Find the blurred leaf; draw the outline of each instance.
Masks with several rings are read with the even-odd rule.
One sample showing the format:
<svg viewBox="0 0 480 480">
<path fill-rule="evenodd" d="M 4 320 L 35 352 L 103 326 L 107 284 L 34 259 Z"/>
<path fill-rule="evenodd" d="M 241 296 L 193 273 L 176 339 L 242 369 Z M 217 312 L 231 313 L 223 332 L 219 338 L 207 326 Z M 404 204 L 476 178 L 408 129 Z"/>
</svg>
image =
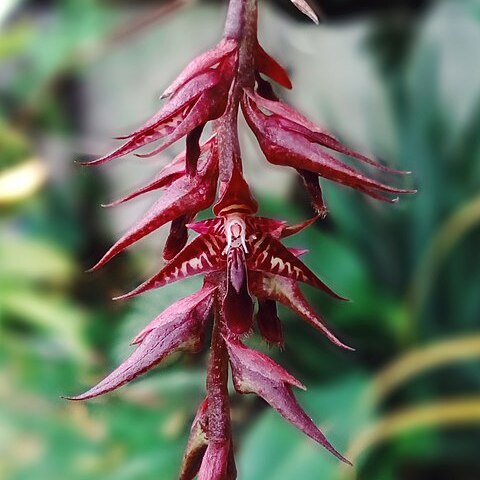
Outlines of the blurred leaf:
<svg viewBox="0 0 480 480">
<path fill-rule="evenodd" d="M 76 271 L 76 267 L 68 253 L 49 242 L 17 234 L 5 232 L 0 233 L 0 284 L 10 285 L 15 282 L 25 283 L 36 282 L 44 282 L 52 284 L 62 285 L 69 281 Z"/>
<path fill-rule="evenodd" d="M 57 349 L 61 350 L 65 348 L 73 355 L 84 361 L 89 360 L 89 351 L 82 334 L 83 325 L 86 319 L 85 313 L 58 295 L 47 295 L 34 292 L 27 288 L 21 288 L 17 286 L 13 289 L 3 288 L 0 303 L 0 311 L 13 317 L 19 319 L 27 325 L 43 331 L 56 338 Z"/>
<path fill-rule="evenodd" d="M 31 26 L 27 24 L 19 24 L 0 32 L 0 60 L 4 60 L 19 54 L 20 51 L 26 47 L 27 43 L 31 40 L 32 34 Z"/>
<path fill-rule="evenodd" d="M 368 397 L 368 401 L 379 404 L 395 389 L 404 383 L 427 370 L 440 367 L 450 363 L 480 357 L 480 335 L 469 335 L 471 336 L 445 340 L 429 345 L 425 345 L 401 356 L 385 367 L 376 375 L 369 390 Z"/>
</svg>

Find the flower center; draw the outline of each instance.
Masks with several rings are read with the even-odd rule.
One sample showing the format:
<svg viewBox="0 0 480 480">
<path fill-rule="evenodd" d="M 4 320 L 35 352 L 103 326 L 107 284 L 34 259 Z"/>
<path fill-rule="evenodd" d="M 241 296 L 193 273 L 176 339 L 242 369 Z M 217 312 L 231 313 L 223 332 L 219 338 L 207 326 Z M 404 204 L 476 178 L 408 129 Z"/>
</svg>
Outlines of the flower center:
<svg viewBox="0 0 480 480">
<path fill-rule="evenodd" d="M 248 250 L 246 244 L 246 225 L 244 220 L 240 216 L 236 215 L 230 215 L 225 218 L 224 229 L 227 241 L 227 245 L 225 250 L 228 254 L 231 248 L 237 248 L 242 247 L 247 254 Z"/>
</svg>

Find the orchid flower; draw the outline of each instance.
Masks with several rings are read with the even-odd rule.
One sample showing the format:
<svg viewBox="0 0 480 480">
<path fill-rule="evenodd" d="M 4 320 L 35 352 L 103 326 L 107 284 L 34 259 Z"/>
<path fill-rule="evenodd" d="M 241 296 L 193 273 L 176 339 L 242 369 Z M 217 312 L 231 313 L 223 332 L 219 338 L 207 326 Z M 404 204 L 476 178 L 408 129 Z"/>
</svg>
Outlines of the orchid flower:
<svg viewBox="0 0 480 480">
<path fill-rule="evenodd" d="M 230 0 L 224 35 L 218 45 L 192 60 L 161 96 L 166 101 L 160 111 L 134 132 L 122 139 L 126 142 L 112 152 L 89 164 L 96 165 L 108 162 L 155 142 L 161 141 L 150 153 L 136 154 L 141 157 L 156 155 L 185 137 L 185 150 L 160 171 L 149 184 L 106 206 L 118 205 L 150 192 L 163 191 L 150 210 L 113 245 L 92 269 L 99 268 L 143 237 L 168 224 L 171 229 L 162 253 L 165 263 L 155 275 L 118 299 L 126 299 L 195 275 L 203 275 L 203 284 L 200 290 L 174 303 L 152 320 L 132 341 L 135 350 L 123 363 L 90 390 L 70 400 L 86 400 L 113 391 L 153 368 L 174 352 L 183 351 L 197 353 L 203 349 L 207 330 L 212 327 L 206 394 L 193 422 L 179 478 L 185 480 L 233 480 L 237 478 L 229 410 L 228 378 L 230 368 L 235 389 L 240 394 L 255 394 L 267 402 L 284 418 L 343 462 L 350 463 L 332 445 L 296 400 L 292 387 L 304 389 L 302 384 L 266 355 L 248 347 L 245 343 L 255 330 L 269 345 L 283 348 L 287 343 L 277 311 L 278 302 L 287 307 L 338 347 L 352 350 L 329 329 L 323 319 L 310 305 L 301 289 L 302 284 L 310 285 L 339 300 L 345 300 L 322 281 L 300 258 L 306 251 L 284 246 L 282 240 L 301 231 L 327 215 L 318 177 L 350 187 L 378 200 L 392 202 L 400 195 L 415 191 L 392 186 L 359 169 L 359 165 L 391 175 L 405 173 L 391 169 L 344 145 L 332 135 L 278 98 L 269 79 L 288 89 L 293 86 L 285 69 L 262 48 L 257 39 L 257 0 Z M 258 205 L 244 177 L 237 122 L 240 108 L 268 162 L 294 168 L 304 181 L 315 211 L 314 217 L 292 227 L 282 220 L 258 216 Z M 319 18 L 305 0 L 291 0 L 298 8 L 316 22 Z M 213 218 L 195 221 L 197 214 L 213 205 Z M 206 124 L 212 128 L 209 138 L 201 140 Z M 359 163 L 354 168 L 340 156 L 345 156 Z"/>
</svg>

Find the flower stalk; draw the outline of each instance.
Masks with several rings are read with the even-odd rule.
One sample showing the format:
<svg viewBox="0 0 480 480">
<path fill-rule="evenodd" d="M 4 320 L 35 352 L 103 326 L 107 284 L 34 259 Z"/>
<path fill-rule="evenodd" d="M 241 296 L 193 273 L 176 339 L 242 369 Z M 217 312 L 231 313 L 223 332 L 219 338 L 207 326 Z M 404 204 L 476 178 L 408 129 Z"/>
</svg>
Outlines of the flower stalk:
<svg viewBox="0 0 480 480">
<path fill-rule="evenodd" d="M 185 138 L 185 149 L 146 186 L 106 206 L 115 206 L 147 193 L 163 190 L 163 194 L 141 220 L 125 233 L 96 264 L 93 269 L 100 267 L 145 236 L 170 223 L 170 232 L 163 251 L 165 263 L 158 272 L 133 290 L 116 299 L 126 299 L 194 275 L 203 275 L 204 283 L 200 290 L 176 302 L 161 313 L 132 340 L 136 350 L 113 372 L 88 391 L 71 400 L 85 400 L 113 391 L 154 367 L 175 351 L 201 352 L 206 331 L 213 316 L 205 399 L 194 418 L 179 480 L 232 480 L 237 479 L 229 409 L 228 381 L 230 369 L 235 389 L 240 394 L 255 394 L 263 399 L 288 421 L 343 462 L 349 463 L 332 445 L 297 402 L 292 388 L 306 388 L 266 355 L 249 348 L 244 342 L 256 330 L 269 345 L 283 349 L 286 343 L 276 303 L 283 304 L 341 349 L 352 350 L 335 335 L 309 304 L 299 284 L 308 284 L 339 300 L 345 300 L 324 283 L 300 258 L 306 251 L 284 247 L 282 240 L 307 228 L 327 213 L 319 181 L 320 177 L 354 189 L 375 199 L 391 203 L 397 200 L 397 195 L 414 192 L 378 181 L 372 175 L 348 164 L 337 155 L 347 156 L 372 171 L 380 170 L 390 175 L 405 173 L 390 169 L 370 158 L 345 146 L 328 132 L 279 99 L 271 82 L 288 89 L 293 87 L 286 70 L 259 45 L 257 33 L 257 0 L 230 0 L 223 38 L 216 46 L 192 60 L 162 95 L 164 107 L 134 132 L 122 138 L 125 142 L 114 151 L 90 163 L 96 165 L 109 162 L 153 143 L 161 142 L 151 152 L 135 154 L 142 158 L 159 154 L 179 140 Z M 315 212 L 313 218 L 291 227 L 285 221 L 258 216 L 258 205 L 244 177 L 237 118 L 241 111 L 268 161 L 295 169 L 304 182 Z M 315 21 L 316 16 L 305 0 L 291 0 L 299 9 Z M 196 222 L 197 213 L 212 206 L 215 217 Z M 203 135 L 207 123 L 211 125 L 211 137 Z"/>
</svg>

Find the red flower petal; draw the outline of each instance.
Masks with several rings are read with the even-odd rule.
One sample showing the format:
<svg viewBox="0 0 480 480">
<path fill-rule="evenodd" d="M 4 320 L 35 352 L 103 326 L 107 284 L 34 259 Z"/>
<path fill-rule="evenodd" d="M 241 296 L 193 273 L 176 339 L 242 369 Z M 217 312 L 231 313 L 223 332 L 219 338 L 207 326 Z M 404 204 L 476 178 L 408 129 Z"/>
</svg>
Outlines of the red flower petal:
<svg viewBox="0 0 480 480">
<path fill-rule="evenodd" d="M 299 224 L 291 226 L 288 226 L 283 230 L 281 238 L 285 238 L 291 236 L 292 236 L 302 231 L 317 221 L 319 217 L 318 215 L 315 216 Z"/>
<path fill-rule="evenodd" d="M 226 57 L 234 52 L 238 47 L 238 41 L 228 38 L 224 38 L 218 45 L 198 56 L 192 61 L 187 66 L 180 74 L 177 78 L 164 92 L 161 97 L 164 98 L 176 93 L 176 91 L 197 75 L 204 72 L 215 65 L 220 62 Z"/>
<path fill-rule="evenodd" d="M 312 130 L 275 115 L 266 116 L 254 102 L 258 101 L 261 106 L 276 104 L 283 105 L 279 102 L 273 102 L 257 96 L 253 97 L 251 92 L 246 91 L 247 95 L 242 102 L 242 106 L 247 122 L 256 136 L 262 150 L 268 161 L 274 164 L 293 167 L 298 170 L 306 170 L 326 178 L 359 190 L 375 198 L 379 196 L 380 192 L 399 193 L 412 193 L 416 191 L 395 188 L 381 183 L 363 175 L 344 163 L 329 154 L 312 142 L 320 135 L 324 135 Z M 369 159 L 349 150 L 349 153 L 356 155 L 366 161 L 374 164 L 379 168 L 385 169 Z M 300 121 L 301 116 L 292 114 L 292 119 Z M 305 119 L 309 126 L 312 123 Z M 284 110 L 285 105 L 279 109 Z M 342 148 L 337 145 L 337 150 Z M 288 124 L 288 129 L 284 126 Z"/>
<path fill-rule="evenodd" d="M 204 235 L 196 238 L 189 244 L 171 261 L 167 264 L 155 275 L 128 293 L 115 298 L 117 300 L 130 298 L 155 288 L 159 288 L 165 285 L 191 276 L 224 270 L 226 266 L 226 258 L 224 251 L 226 244 L 212 235 Z"/>
<path fill-rule="evenodd" d="M 263 235 L 251 243 L 251 250 L 247 258 L 247 268 L 251 270 L 282 276 L 292 280 L 304 282 L 322 290 L 334 297 L 341 300 L 347 300 L 337 294 L 327 286 L 305 265 L 283 245 L 269 235 Z"/>
<path fill-rule="evenodd" d="M 350 464 L 332 445 L 299 405 L 292 392 L 290 385 L 303 387 L 300 383 L 281 367 L 268 357 L 246 347 L 237 340 L 230 339 L 227 343 L 232 369 L 232 374 L 235 388 L 238 393 L 254 393 L 261 397 L 284 417 L 288 421 L 318 443 L 343 462 Z"/>
<path fill-rule="evenodd" d="M 255 54 L 255 61 L 257 70 L 270 78 L 279 84 L 288 89 L 292 89 L 292 84 L 288 75 L 285 69 L 261 47 L 261 45 L 257 43 Z"/>
<path fill-rule="evenodd" d="M 186 106 L 191 106 L 206 92 L 217 85 L 221 80 L 221 76 L 219 72 L 211 70 L 197 76 L 191 80 L 173 97 L 166 102 L 161 110 L 154 115 L 139 128 L 130 134 L 127 138 L 139 135 L 165 125 L 165 135 L 170 134 L 179 124 L 182 120 L 177 120 L 174 122 L 169 122 L 170 119 L 174 119 L 178 113 L 184 111 Z"/>
<path fill-rule="evenodd" d="M 258 204 L 251 194 L 249 186 L 237 166 L 234 166 L 229 180 L 224 187 L 219 201 L 213 206 L 213 211 L 216 216 L 224 216 L 235 213 L 247 215 L 252 215 L 256 213 L 258 209 Z"/>
<path fill-rule="evenodd" d="M 306 0 L 291 0 L 292 2 L 297 8 L 299 10 L 304 14 L 310 18 L 314 23 L 318 24 L 319 22 L 318 18 L 316 14 L 307 2 Z"/>
<path fill-rule="evenodd" d="M 281 303 L 296 313 L 299 317 L 303 319 L 326 336 L 331 342 L 340 347 L 349 350 L 355 350 L 342 342 L 328 329 L 323 320 L 313 309 L 308 302 L 295 281 L 283 277 L 263 274 L 256 272 L 249 272 L 249 285 L 254 296 L 260 299 L 267 299 L 276 301 Z"/>
<path fill-rule="evenodd" d="M 198 476 L 198 480 L 228 480 L 228 473 L 230 445 L 230 441 L 220 443 L 218 442 L 210 442 L 205 453 Z"/>
<path fill-rule="evenodd" d="M 277 314 L 277 310 L 275 301 L 269 300 L 259 300 L 258 305 L 258 311 L 256 315 L 256 320 L 261 336 L 269 343 L 283 348 L 284 343 L 283 332 L 281 322 Z"/>
<path fill-rule="evenodd" d="M 192 425 L 188 441 L 186 450 L 184 454 L 179 480 L 193 480 L 199 471 L 208 443 L 207 437 L 208 427 L 208 414 L 207 410 L 208 406 L 208 402 L 206 398 L 200 406 Z"/>
<path fill-rule="evenodd" d="M 177 180 L 166 189 L 161 198 L 157 201 L 140 221 L 118 240 L 92 269 L 97 269 L 126 248 L 145 236 L 169 222 L 181 216 L 197 212 L 210 206 L 214 199 L 216 191 L 217 161 L 214 154 L 212 159 L 196 177 L 183 177 Z"/>
<path fill-rule="evenodd" d="M 68 397 L 72 400 L 84 400 L 99 396 L 116 389 L 152 368 L 173 352 L 180 351 L 198 352 L 203 344 L 205 322 L 208 315 L 203 306 L 200 312 L 194 310 L 175 315 L 168 315 L 162 314 L 151 324 L 152 328 L 139 336 L 136 340 L 139 344 L 131 356 L 101 382 L 83 394 L 75 397 Z"/>
<path fill-rule="evenodd" d="M 224 225 L 224 220 L 220 218 L 213 218 L 200 221 L 187 225 L 188 227 L 197 233 L 201 234 L 224 235 L 223 229 Z"/>
<path fill-rule="evenodd" d="M 151 322 L 135 337 L 131 343 L 135 345 L 140 343 L 155 329 L 175 318 L 180 322 L 187 322 L 195 319 L 204 323 L 208 318 L 214 298 L 214 293 L 218 288 L 215 286 L 205 286 L 195 293 L 180 300 L 171 305 Z"/>
<path fill-rule="evenodd" d="M 94 161 L 87 163 L 87 165 L 97 165 L 102 164 L 127 154 L 141 147 L 154 142 L 171 134 L 170 139 L 162 145 L 163 149 L 170 145 L 187 133 L 187 126 L 192 128 L 208 121 L 208 112 L 203 110 L 204 120 L 199 119 L 199 108 L 205 109 L 205 99 L 200 103 L 200 99 L 205 98 L 205 92 L 209 92 L 219 83 L 221 76 L 216 72 L 209 72 L 191 82 L 176 96 L 171 100 L 156 114 L 141 127 L 125 138 L 130 138 L 127 142 L 112 152 Z M 220 103 L 225 102 L 225 98 L 220 98 Z M 186 132 L 180 136 L 180 132 Z M 197 109 L 193 112 L 195 106 Z"/>
<path fill-rule="evenodd" d="M 141 158 L 148 158 L 158 154 L 165 150 L 183 137 L 196 129 L 204 126 L 208 121 L 213 120 L 219 117 L 224 113 L 227 103 L 228 97 L 224 85 L 213 88 L 203 93 L 197 101 L 193 105 L 189 112 L 169 135 L 165 142 L 149 153 L 141 154 L 135 154 Z"/>
<path fill-rule="evenodd" d="M 260 232 L 268 234 L 274 238 L 278 239 L 283 237 L 285 230 L 288 226 L 286 222 L 282 221 L 274 220 L 269 218 L 263 217 L 247 217 L 245 220 L 248 229 L 255 232 Z"/>
</svg>

